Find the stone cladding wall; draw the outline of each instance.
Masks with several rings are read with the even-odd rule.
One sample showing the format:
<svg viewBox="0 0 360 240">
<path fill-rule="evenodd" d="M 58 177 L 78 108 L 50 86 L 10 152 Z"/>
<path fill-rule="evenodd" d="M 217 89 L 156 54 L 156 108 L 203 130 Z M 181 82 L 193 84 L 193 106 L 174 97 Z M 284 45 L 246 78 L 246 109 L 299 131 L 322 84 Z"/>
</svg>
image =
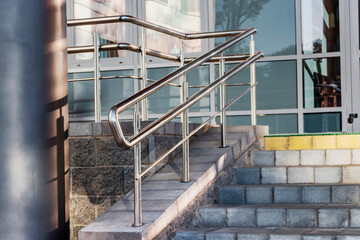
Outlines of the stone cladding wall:
<svg viewBox="0 0 360 240">
<path fill-rule="evenodd" d="M 125 149 L 117 146 L 108 123 L 94 123 L 85 122 L 81 123 L 70 123 L 69 128 L 69 150 L 70 172 L 70 220 L 71 240 L 77 240 L 77 235 L 78 231 L 98 217 L 120 198 L 133 189 L 133 149 Z M 145 168 L 149 164 L 153 162 L 181 139 L 181 123 L 170 122 L 145 139 L 142 143 L 142 167 Z M 132 124 L 129 122 L 121 124 L 125 135 L 131 135 L 133 131 Z M 168 159 L 174 157 L 177 152 L 182 151 L 180 147 L 169 155 Z M 196 127 L 196 124 L 189 124 L 190 131 Z M 151 122 L 141 122 L 142 128 Z M 166 164 L 166 159 L 162 164 Z"/>
</svg>

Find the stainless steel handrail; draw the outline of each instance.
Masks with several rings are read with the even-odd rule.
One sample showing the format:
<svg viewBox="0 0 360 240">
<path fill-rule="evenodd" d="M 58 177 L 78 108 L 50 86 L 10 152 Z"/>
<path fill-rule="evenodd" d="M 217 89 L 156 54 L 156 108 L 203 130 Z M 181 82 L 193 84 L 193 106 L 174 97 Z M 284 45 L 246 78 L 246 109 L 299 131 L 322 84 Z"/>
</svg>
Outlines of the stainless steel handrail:
<svg viewBox="0 0 360 240">
<path fill-rule="evenodd" d="M 94 18 L 74 19 L 67 21 L 67 26 L 70 27 L 99 24 L 113 23 L 122 22 L 127 22 L 153 30 L 167 34 L 176 37 L 180 39 L 189 40 L 194 39 L 213 38 L 224 37 L 228 37 L 236 35 L 245 31 L 246 30 L 224 31 L 214 32 L 192 33 L 184 33 L 171 29 L 149 22 L 130 15 L 120 15 L 116 16 L 111 16 Z"/>
<path fill-rule="evenodd" d="M 129 142 L 134 141 L 134 145 L 135 144 L 142 140 L 144 135 L 148 132 L 152 133 L 161 127 L 165 124 L 173 119 L 188 109 L 204 97 L 209 94 L 221 85 L 227 80 L 235 75 L 248 66 L 252 63 L 264 56 L 262 52 L 257 52 L 246 60 L 236 66 L 227 72 L 221 77 L 216 80 L 195 94 L 190 97 L 183 103 L 174 108 L 164 115 L 158 119 L 154 121 L 139 131 L 138 135 L 129 138 Z M 192 131 L 187 137 L 183 139 L 175 145 L 166 153 L 161 157 L 145 169 L 136 179 L 139 179 L 143 176 L 152 168 L 160 162 L 170 153 L 178 147 L 184 142 L 188 139 L 200 129 Z M 230 106 L 237 100 L 247 92 L 252 89 L 254 85 L 252 85 L 242 94 L 236 98 L 230 103 L 226 105 L 223 109 L 219 110 L 219 112 L 226 110 Z M 220 115 L 217 112 L 216 116 Z"/>
<path fill-rule="evenodd" d="M 153 93 L 159 90 L 166 85 L 171 82 L 177 79 L 181 76 L 210 59 L 221 52 L 232 46 L 236 43 L 245 38 L 257 32 L 255 28 L 250 28 L 223 43 L 207 53 L 201 56 L 184 66 L 185 67 L 180 68 L 169 75 L 163 78 L 144 89 L 128 98 L 116 105 L 111 108 L 109 114 L 109 119 L 110 125 L 113 131 L 114 135 L 116 141 L 119 146 L 128 147 L 128 148 L 133 146 L 156 130 L 152 129 L 145 131 L 141 130 L 137 135 L 127 140 L 124 136 L 123 132 L 120 125 L 118 121 L 118 114 L 137 103 L 141 101 Z"/>
<path fill-rule="evenodd" d="M 134 52 L 140 53 L 142 48 L 133 44 L 125 43 L 119 43 L 117 44 L 110 44 L 100 45 L 99 47 L 99 51 L 122 50 L 126 50 Z M 150 49 L 145 49 L 147 55 L 171 61 L 179 62 L 180 60 L 178 56 L 176 56 L 158 51 Z M 93 45 L 89 45 L 87 46 L 69 47 L 67 51 L 68 51 L 68 55 L 69 54 L 85 53 L 94 52 L 94 47 Z"/>
<path fill-rule="evenodd" d="M 121 22 L 127 22 L 141 26 L 140 46 L 127 43 L 99 44 L 99 34 L 94 31 L 94 46 L 83 46 L 68 48 L 68 54 L 94 52 L 94 85 L 98 86 L 95 90 L 95 121 L 100 122 L 100 80 L 113 78 L 118 76 L 100 77 L 100 51 L 119 50 L 126 50 L 140 53 L 140 60 L 141 76 L 132 78 L 141 80 L 141 90 L 130 97 L 119 103 L 111 108 L 108 115 L 111 128 L 118 145 L 127 148 L 133 147 L 134 153 L 134 226 L 142 226 L 141 195 L 141 178 L 174 150 L 182 144 L 183 148 L 183 171 L 182 182 L 190 182 L 189 159 L 189 138 L 211 120 L 220 115 L 221 129 L 221 147 L 227 147 L 226 120 L 226 109 L 230 106 L 247 92 L 251 91 L 251 124 L 256 125 L 256 110 L 255 87 L 256 83 L 254 62 L 264 55 L 260 52 L 255 53 L 255 43 L 252 36 L 257 31 L 252 28 L 244 30 L 196 33 L 184 33 L 174 30 L 128 15 L 83 19 L 68 20 L 68 27 Z M 149 135 L 180 114 L 182 123 L 182 140 L 142 171 L 141 166 L 141 141 Z M 147 120 L 147 97 L 166 86 L 180 87 L 180 104 L 167 113 L 144 128 L 140 129 L 139 103 L 141 102 L 142 120 Z M 220 86 L 220 110 L 190 133 L 188 129 L 188 109 Z M 219 61 L 219 78 L 207 85 L 201 85 L 189 86 L 193 88 L 204 88 L 188 98 L 188 85 L 185 74 L 204 63 Z M 179 56 L 164 53 L 146 48 L 145 27 L 180 39 Z M 196 59 L 184 57 L 183 40 L 225 37 L 235 36 Z M 157 57 L 179 63 L 180 68 L 158 81 L 147 79 L 146 64 L 146 55 Z M 133 117 L 134 131 L 132 136 L 126 140 L 119 122 L 119 114 L 134 105 L 134 113 Z M 225 50 L 241 40 L 251 35 L 250 46 L 250 54 L 244 54 L 233 56 L 222 56 Z M 238 73 L 250 64 L 250 83 L 225 84 L 226 80 Z M 226 104 L 226 86 L 249 86 L 241 95 Z M 225 61 L 242 61 L 241 63 L 225 73 Z M 180 79 L 180 84 L 171 83 L 176 79 Z M 147 82 L 154 82 L 148 87 Z M 73 81 L 81 80 L 75 78 Z"/>
</svg>

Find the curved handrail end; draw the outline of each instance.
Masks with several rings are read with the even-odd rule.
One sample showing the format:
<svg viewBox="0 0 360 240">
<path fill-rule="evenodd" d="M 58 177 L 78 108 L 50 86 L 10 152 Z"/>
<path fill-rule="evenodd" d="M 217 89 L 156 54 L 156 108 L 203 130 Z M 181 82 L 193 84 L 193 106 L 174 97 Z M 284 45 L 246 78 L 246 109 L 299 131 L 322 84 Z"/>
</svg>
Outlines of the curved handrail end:
<svg viewBox="0 0 360 240">
<path fill-rule="evenodd" d="M 131 147 L 130 143 L 126 140 L 119 122 L 118 119 L 118 112 L 115 107 L 112 107 L 109 112 L 108 114 L 108 118 L 110 126 L 112 130 L 115 140 L 118 145 L 118 146 L 123 147 L 127 149 Z"/>
</svg>

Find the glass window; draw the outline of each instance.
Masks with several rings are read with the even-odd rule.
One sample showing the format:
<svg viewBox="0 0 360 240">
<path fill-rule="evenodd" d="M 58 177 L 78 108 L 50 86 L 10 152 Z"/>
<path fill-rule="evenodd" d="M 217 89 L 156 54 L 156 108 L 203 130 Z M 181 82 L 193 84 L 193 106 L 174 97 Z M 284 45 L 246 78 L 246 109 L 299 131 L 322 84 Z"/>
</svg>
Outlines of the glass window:
<svg viewBox="0 0 360 240">
<path fill-rule="evenodd" d="M 94 83 L 93 79 L 88 81 L 74 82 L 69 82 L 68 88 L 69 104 L 69 117 L 90 117 L 94 116 Z M 93 72 L 89 72 L 85 73 L 68 73 L 68 79 L 74 79 L 93 78 Z"/>
<path fill-rule="evenodd" d="M 74 27 L 75 35 L 75 46 L 93 45 L 93 32 L 95 31 L 99 32 L 100 44 L 105 44 L 116 43 L 121 42 L 125 40 L 125 24 L 119 23 L 115 23 L 111 24 L 100 24 L 96 25 L 82 26 Z M 74 19 L 100 17 L 118 15 L 125 15 L 125 0 L 74 0 Z M 105 51 L 107 52 L 102 52 L 100 57 L 104 58 L 107 57 L 125 57 L 125 51 Z M 76 59 L 80 60 L 93 59 L 93 53 L 83 53 L 75 55 Z"/>
<path fill-rule="evenodd" d="M 107 115 L 111 107 L 120 102 L 134 93 L 134 81 L 139 81 L 129 78 L 113 78 L 111 79 L 107 79 L 101 80 L 101 97 L 102 115 L 105 116 Z M 120 71 L 102 71 L 101 74 L 102 77 L 121 76 L 128 76 L 133 75 L 133 70 L 124 70 Z M 133 109 L 132 107 L 120 114 L 132 114 Z"/>
<path fill-rule="evenodd" d="M 298 127 L 297 114 L 274 114 L 270 115 L 261 115 L 257 117 L 257 124 L 260 125 L 268 125 L 269 127 L 269 133 L 271 134 L 286 133 L 297 133 L 298 131 Z M 228 125 L 232 126 L 241 125 L 251 125 L 251 120 L 250 116 L 229 116 L 228 115 L 227 120 Z"/>
<path fill-rule="evenodd" d="M 341 88 L 340 65 L 340 58 L 318 58 L 312 59 L 303 60 L 303 70 L 304 102 L 304 107 L 307 108 L 339 107 L 341 106 Z"/>
<path fill-rule="evenodd" d="M 70 82 L 69 85 L 69 117 L 94 117 L 94 83 L 93 79 L 88 81 Z M 133 85 L 134 87 L 133 79 L 125 78 L 114 78 L 112 79 L 101 80 L 101 107 L 103 116 L 107 115 L 111 107 L 133 94 Z M 125 70 L 121 71 L 102 71 L 100 76 L 127 76 L 132 75 L 132 70 Z M 93 78 L 93 72 L 88 72 L 86 73 L 68 73 L 68 79 L 74 79 Z M 123 112 L 122 114 L 132 114 L 132 108 Z"/>
<path fill-rule="evenodd" d="M 295 10 L 295 0 L 215 0 L 215 31 L 246 29 L 252 27 L 256 28 L 259 31 L 255 35 L 255 42 L 257 51 L 262 51 L 266 55 L 287 55 L 296 53 Z M 227 51 L 226 54 L 236 54 L 249 52 L 249 45 L 247 41 L 242 41 Z M 215 42 L 217 46 L 224 41 L 224 39 L 216 39 Z"/>
<path fill-rule="evenodd" d="M 145 0 L 146 14 L 146 20 L 159 25 L 175 30 L 186 33 L 201 32 L 200 0 Z M 147 30 L 147 46 L 148 48 L 173 54 L 179 54 L 179 42 L 178 38 L 173 37 L 151 30 Z M 184 45 L 184 52 L 201 52 L 201 40 L 189 40 L 187 41 L 183 41 Z"/>
<path fill-rule="evenodd" d="M 180 102 L 180 88 L 173 86 L 166 86 L 157 92 L 148 97 L 149 105 L 149 113 L 166 113 L 171 109 L 177 106 Z M 201 66 L 188 73 L 186 77 L 188 82 L 189 86 L 200 85 L 205 85 L 209 83 L 209 66 Z M 178 68 L 173 67 L 169 68 L 148 68 L 148 78 L 154 80 L 158 80 L 164 77 L 172 72 Z M 199 112 L 210 111 L 209 103 L 210 96 L 206 96 L 201 100 L 190 108 L 189 111 L 194 112 Z M 189 96 L 190 96 L 199 91 L 201 88 L 189 88 Z M 179 83 L 179 80 L 176 80 L 172 83 Z"/>
<path fill-rule="evenodd" d="M 289 133 L 297 133 L 298 131 L 298 125 L 297 114 L 275 114 L 273 115 L 262 115 L 258 116 L 257 120 L 257 124 L 260 125 L 268 125 L 269 127 L 269 132 L 270 134 Z"/>
<path fill-rule="evenodd" d="M 304 132 L 308 133 L 325 132 L 340 132 L 341 130 L 341 113 L 317 113 L 313 114 L 304 114 Z"/>
<path fill-rule="evenodd" d="M 301 11 L 302 33 L 302 49 L 303 53 L 307 54 L 316 53 L 322 53 L 338 51 L 340 50 L 339 23 L 339 4 L 338 0 L 301 0 Z"/>
<path fill-rule="evenodd" d="M 256 63 L 256 78 L 258 83 L 256 96 L 257 98 L 257 109 L 278 109 L 297 108 L 297 92 L 296 69 L 296 61 L 274 61 L 272 62 L 264 62 Z M 229 110 L 250 110 L 250 93 L 248 93 L 236 102 Z M 234 77 L 227 81 L 227 83 L 249 83 L 249 79 L 250 73 L 248 67 Z M 248 87 L 228 86 L 226 90 L 227 92 L 227 102 L 229 102 L 237 96 Z M 227 64 L 226 67 L 227 71 L 237 64 Z M 218 67 L 215 75 L 218 76 Z M 219 103 L 218 96 L 217 98 L 217 103 Z"/>
</svg>

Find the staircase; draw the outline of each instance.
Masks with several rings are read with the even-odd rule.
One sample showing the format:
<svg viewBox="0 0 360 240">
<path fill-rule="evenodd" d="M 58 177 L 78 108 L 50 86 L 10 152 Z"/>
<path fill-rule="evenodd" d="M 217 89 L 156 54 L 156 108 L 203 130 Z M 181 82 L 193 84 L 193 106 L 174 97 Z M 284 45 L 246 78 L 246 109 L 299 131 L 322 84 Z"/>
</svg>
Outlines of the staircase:
<svg viewBox="0 0 360 240">
<path fill-rule="evenodd" d="M 265 138 L 266 151 L 252 151 L 250 165 L 245 167 L 234 167 L 235 184 L 226 186 L 220 187 L 218 197 L 218 203 L 199 209 L 193 228 L 181 230 L 176 233 L 176 240 L 209 240 L 218 239 L 247 240 L 251 239 L 262 240 L 283 240 L 351 240 L 360 239 L 360 171 L 359 150 L 349 148 L 357 147 L 356 143 L 359 136 L 349 135 L 338 136 L 312 136 L 308 139 L 303 136 L 295 137 Z"/>
</svg>

